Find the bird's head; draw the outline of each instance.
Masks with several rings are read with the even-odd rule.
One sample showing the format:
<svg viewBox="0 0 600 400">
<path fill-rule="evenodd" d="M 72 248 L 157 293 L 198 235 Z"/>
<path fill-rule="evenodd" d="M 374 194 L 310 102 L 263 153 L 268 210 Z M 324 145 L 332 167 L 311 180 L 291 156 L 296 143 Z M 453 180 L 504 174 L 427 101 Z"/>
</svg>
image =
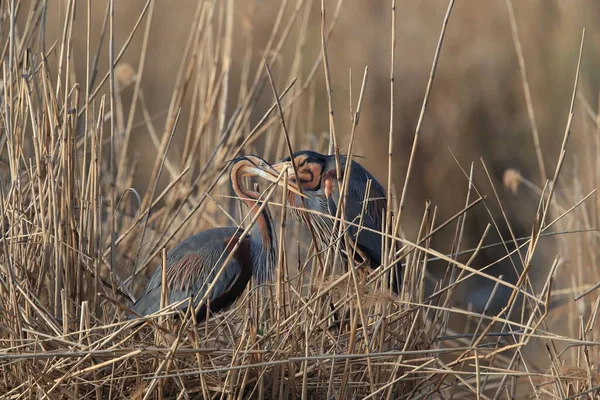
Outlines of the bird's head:
<svg viewBox="0 0 600 400">
<path fill-rule="evenodd" d="M 272 166 L 276 171 L 281 172 L 287 170 L 290 181 L 297 181 L 302 190 L 317 191 L 321 188 L 322 178 L 325 168 L 328 156 L 308 150 L 304 150 L 293 153 L 292 157 L 287 157 L 283 159 L 278 163 Z M 297 180 L 294 172 L 293 164 L 295 164 L 297 171 Z"/>
<path fill-rule="evenodd" d="M 257 176 L 274 183 L 285 188 L 286 183 L 283 177 L 283 171 L 276 170 L 273 166 L 263 159 L 254 155 L 243 155 L 233 160 L 233 168 L 237 168 L 240 177 L 247 176 Z M 287 189 L 299 195 L 303 196 L 296 183 L 288 178 L 287 185 Z"/>
</svg>

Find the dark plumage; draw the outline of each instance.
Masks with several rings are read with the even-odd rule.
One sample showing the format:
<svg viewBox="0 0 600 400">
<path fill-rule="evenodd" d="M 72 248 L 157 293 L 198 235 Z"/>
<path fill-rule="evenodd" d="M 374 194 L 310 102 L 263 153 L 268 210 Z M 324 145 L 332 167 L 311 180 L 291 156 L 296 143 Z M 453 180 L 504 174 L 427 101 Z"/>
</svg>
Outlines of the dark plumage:
<svg viewBox="0 0 600 400">
<path fill-rule="evenodd" d="M 297 180 L 293 175 L 290 156 L 284 159 L 279 163 L 272 166 L 280 172 L 287 167 L 291 182 L 295 180 L 307 196 L 304 200 L 306 208 L 312 210 L 335 216 L 340 198 L 336 169 L 335 157 L 321 154 L 313 151 L 304 150 L 293 153 L 293 159 L 296 166 L 298 175 Z M 350 176 L 346 193 L 345 220 L 359 225 L 368 182 L 372 180 L 365 214 L 362 218 L 362 226 L 377 231 L 381 232 L 387 206 L 387 198 L 385 190 L 379 182 L 363 167 L 353 159 L 350 165 Z M 356 226 L 349 225 L 348 230 L 351 237 L 356 242 L 357 246 L 366 256 L 372 269 L 381 266 L 382 250 L 382 236 L 375 232 L 367 230 L 361 230 Z M 321 249 L 329 244 L 332 237 L 337 236 L 338 232 L 333 230 L 335 219 L 320 216 L 311 212 L 310 218 L 315 228 L 319 243 Z M 292 213 L 297 220 L 307 225 L 305 212 L 292 209 Z M 302 202 L 296 194 L 290 192 L 290 203 L 295 207 L 302 208 Z M 346 156 L 340 156 L 339 160 L 341 171 L 339 184 L 344 179 Z M 400 282 L 401 276 L 401 266 L 395 268 L 399 278 L 393 281 Z M 393 283 L 395 293 L 399 292 L 399 284 Z M 344 241 L 340 244 L 343 251 Z"/>
<path fill-rule="evenodd" d="M 241 238 L 243 230 L 236 227 L 218 227 L 201 232 L 186 239 L 170 251 L 167 256 L 167 265 L 168 299 L 170 304 L 192 297 L 196 306 L 203 297 L 213 281 L 218 279 L 208 298 L 211 313 L 216 313 L 229 307 L 243 292 L 253 276 L 259 283 L 271 280 L 277 261 L 277 239 L 272 226 L 272 220 L 268 207 L 264 207 L 247 237 Z M 257 175 L 280 185 L 284 184 L 273 167 L 261 158 L 254 156 L 242 156 L 233 161 L 230 174 L 230 181 L 236 195 L 256 214 L 261 204 L 257 204 L 260 194 L 245 188 L 240 183 L 242 176 Z M 142 315 L 146 315 L 159 311 L 162 285 L 161 270 L 159 266 L 149 281 L 144 291 L 133 306 L 133 310 Z M 241 239 L 241 242 L 234 255 L 218 278 L 216 278 L 224 262 Z M 207 306 L 203 304 L 197 315 L 197 320 L 202 321 L 206 318 Z M 297 187 L 293 182 L 288 182 L 288 188 L 299 193 Z"/>
</svg>

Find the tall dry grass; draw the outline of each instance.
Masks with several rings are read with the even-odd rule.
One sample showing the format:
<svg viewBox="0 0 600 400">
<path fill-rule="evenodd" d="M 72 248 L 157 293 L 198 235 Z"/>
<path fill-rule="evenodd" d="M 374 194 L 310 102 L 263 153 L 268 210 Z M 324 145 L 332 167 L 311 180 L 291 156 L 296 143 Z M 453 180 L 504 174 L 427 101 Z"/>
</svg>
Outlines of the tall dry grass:
<svg viewBox="0 0 600 400">
<path fill-rule="evenodd" d="M 238 2 L 203 1 L 186 10 L 191 22 L 179 39 L 184 45 L 177 68 L 167 72 L 173 91 L 149 98 L 144 85 L 148 63 L 161 63 L 161 57 L 150 57 L 160 2 L 146 1 L 129 24 L 117 23 L 116 2 L 65 1 L 59 11 L 60 40 L 47 38 L 50 7 L 45 1 L 17 2 L 2 2 L 2 66 L 0 160 L 1 245 L 0 250 L 0 388 L 5 398 L 461 398 L 522 398 L 526 396 L 567 398 L 578 393 L 594 394 L 598 384 L 595 326 L 599 303 L 595 289 L 598 207 L 595 198 L 599 116 L 578 84 L 588 41 L 570 42 L 572 70 L 565 124 L 560 127 L 559 157 L 550 157 L 536 123 L 532 97 L 526 96 L 532 134 L 538 146 L 531 160 L 547 179 L 536 185 L 515 169 L 504 173 L 504 187 L 535 199 L 527 237 L 514 230 L 514 204 L 505 204 L 506 194 L 485 157 L 469 166 L 457 157 L 454 165 L 463 178 L 446 196 L 452 211 L 432 202 L 422 204 L 418 216 L 407 214 L 412 182 L 421 180 L 422 150 L 427 113 L 437 109 L 434 94 L 456 6 L 452 1 L 436 19 L 436 46 L 428 54 L 427 76 L 418 101 L 418 117 L 408 141 L 407 173 L 397 172 L 395 142 L 402 139 L 396 113 L 402 101 L 401 75 L 394 66 L 407 60 L 394 38 L 402 15 L 388 4 L 379 11 L 391 30 L 378 40 L 387 42 L 385 98 L 389 109 L 378 118 L 386 121 L 386 173 L 380 176 L 390 191 L 390 212 L 386 217 L 386 249 L 397 241 L 399 252 L 386 251 L 385 268 L 372 272 L 340 263 L 335 249 L 344 236 L 344 223 L 329 247 L 316 255 L 307 232 L 282 213 L 286 198 L 272 191 L 270 208 L 279 216 L 280 260 L 274 284 L 250 288 L 233 309 L 197 326 L 188 314 L 173 322 L 174 304 L 143 320 L 126 320 L 127 310 L 150 272 L 160 266 L 160 254 L 190 234 L 214 226 L 245 223 L 246 215 L 229 193 L 226 161 L 242 153 L 256 153 L 272 161 L 288 154 L 290 147 L 361 155 L 359 134 L 367 108 L 373 68 L 354 70 L 335 68 L 335 33 L 352 4 L 303 1 L 278 3 L 268 39 L 255 55 L 248 26 L 238 28 Z M 401 259 L 405 264 L 405 288 L 397 298 L 384 289 L 385 271 Z M 529 94 L 528 67 L 518 38 L 519 21 L 511 14 L 509 40 L 518 49 L 521 88 Z M 574 119 L 581 121 L 586 151 L 568 163 Z M 480 308 L 455 301 L 462 286 L 476 279 L 493 287 L 492 292 L 472 290 L 468 298 Z M 309 136 L 321 114 L 327 116 L 327 134 Z M 513 280 L 489 272 L 498 261 L 507 264 Z M 334 82 L 340 72 L 349 77 L 348 93 L 340 93 Z M 340 122 L 346 111 L 338 107 L 341 96 L 351 108 L 348 130 Z M 482 233 L 470 231 L 472 217 L 486 216 Z M 141 186 L 134 178 L 141 167 L 150 184 Z M 450 249 L 434 244 L 441 233 L 449 237 Z M 246 44 L 241 65 L 233 65 L 241 42 Z M 153 114 L 148 101 L 159 102 L 163 113 Z M 480 257 L 487 250 L 498 256 L 486 263 Z M 336 316 L 348 312 L 351 320 L 336 324 Z M 135 63 L 131 61 L 131 43 L 137 43 Z M 478 237 L 472 250 L 466 237 Z M 73 51 L 83 40 L 85 52 Z M 402 229 L 417 220 L 417 229 Z"/>
</svg>

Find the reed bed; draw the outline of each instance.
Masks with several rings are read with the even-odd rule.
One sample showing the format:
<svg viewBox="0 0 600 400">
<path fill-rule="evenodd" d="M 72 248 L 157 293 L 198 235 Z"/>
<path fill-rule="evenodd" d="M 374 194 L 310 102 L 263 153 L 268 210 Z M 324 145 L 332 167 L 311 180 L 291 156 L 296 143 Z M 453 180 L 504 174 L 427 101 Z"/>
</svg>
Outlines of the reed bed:
<svg viewBox="0 0 600 400">
<path fill-rule="evenodd" d="M 309 230 L 296 224 L 283 210 L 289 207 L 281 191 L 262 186 L 277 217 L 280 258 L 274 283 L 251 287 L 232 309 L 197 325 L 193 316 L 169 304 L 156 315 L 132 318 L 129 307 L 166 250 L 190 234 L 211 227 L 232 224 L 247 228 L 249 219 L 229 191 L 227 161 L 242 153 L 255 153 L 273 162 L 302 147 L 351 156 L 369 70 L 362 71 L 361 92 L 350 95 L 352 127 L 346 147 L 336 133 L 327 45 L 344 1 L 321 7 L 320 53 L 312 60 L 305 52 L 311 1 L 284 2 L 258 66 L 248 61 L 241 70 L 238 99 L 231 95 L 234 2 L 200 1 L 194 13 L 173 92 L 165 100 L 165 126 L 157 126 L 147 109 L 142 84 L 156 1 L 148 0 L 121 46 L 114 41 L 114 1 L 107 0 L 104 26 L 90 26 L 90 2 L 65 1 L 62 41 L 53 43 L 44 40 L 46 2 L 33 0 L 27 9 L 15 0 L 1 4 L 2 63 L 0 156 L 0 390 L 3 398 L 132 398 L 275 398 L 372 399 L 469 398 L 573 398 L 578 393 L 595 396 L 599 384 L 595 330 L 598 305 L 593 283 L 600 281 L 597 272 L 583 272 L 597 245 L 597 212 L 588 212 L 594 191 L 575 174 L 564 186 L 559 185 L 577 101 L 577 73 L 560 155 L 544 187 L 537 187 L 512 169 L 505 174 L 506 189 L 531 191 L 540 200 L 529 238 L 506 237 L 501 243 L 483 245 L 487 235 L 509 220 L 490 222 L 477 248 L 465 249 L 461 243 L 469 210 L 501 202 L 497 196 L 485 196 L 473 179 L 475 168 L 487 172 L 485 160 L 463 167 L 465 185 L 457 191 L 466 204 L 453 218 L 440 222 L 435 204 L 425 203 L 419 236 L 409 239 L 400 228 L 409 179 L 419 179 L 409 173 L 401 194 L 391 188 L 394 127 L 390 116 L 389 193 L 384 267 L 374 271 L 341 260 L 336 250 L 348 225 L 339 214 L 339 233 L 328 248 L 315 250 Z M 453 303 L 456 287 L 477 275 L 495 283 L 488 305 L 501 288 L 510 292 L 499 312 L 477 311 Z M 520 278 L 515 285 L 472 265 L 484 245 L 503 248 Z M 556 242 L 556 258 L 539 280 L 529 278 L 540 240 Z M 420 112 L 424 116 L 454 1 L 449 3 Z M 305 133 L 315 112 L 330 115 L 329 135 L 310 141 Z M 87 54 L 73 54 L 71 47 L 74 20 L 87 20 Z M 404 290 L 396 297 L 385 285 L 389 270 L 397 261 L 404 264 Z M 140 157 L 154 157 L 147 188 L 134 187 L 133 178 Z M 155 155 L 136 154 L 132 131 L 141 126 L 156 149 Z M 456 231 L 449 255 L 430 247 L 433 237 L 444 228 Z M 120 60 L 134 36 L 144 42 L 136 68 Z M 395 43 L 391 40 L 390 100 L 393 111 Z M 328 109 L 315 109 L 315 98 L 326 92 Z M 108 48 L 108 69 L 99 68 L 100 50 Z M 571 270 L 565 271 L 565 254 L 579 254 Z M 315 74 L 325 74 L 327 88 L 313 85 Z M 434 278 L 427 269 L 432 265 L 443 271 L 443 279 Z M 599 118 L 588 106 L 584 117 L 598 124 Z M 415 156 L 421 126 L 418 122 L 410 164 Z M 392 1 L 389 21 L 394 27 L 396 10 Z M 76 66 L 85 65 L 85 77 L 75 74 Z M 313 213 L 311 218 L 332 217 Z M 17 16 L 25 22 L 17 27 Z"/>
</svg>

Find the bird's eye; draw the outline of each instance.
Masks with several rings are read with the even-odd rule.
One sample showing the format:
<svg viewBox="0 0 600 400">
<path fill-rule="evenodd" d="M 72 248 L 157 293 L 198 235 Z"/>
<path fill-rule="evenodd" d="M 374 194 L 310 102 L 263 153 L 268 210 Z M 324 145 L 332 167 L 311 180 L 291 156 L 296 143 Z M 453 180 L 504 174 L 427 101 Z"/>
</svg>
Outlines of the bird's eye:
<svg viewBox="0 0 600 400">
<path fill-rule="evenodd" d="M 260 168 L 264 168 L 266 167 L 266 163 L 264 161 L 260 161 L 259 166 Z"/>
</svg>

